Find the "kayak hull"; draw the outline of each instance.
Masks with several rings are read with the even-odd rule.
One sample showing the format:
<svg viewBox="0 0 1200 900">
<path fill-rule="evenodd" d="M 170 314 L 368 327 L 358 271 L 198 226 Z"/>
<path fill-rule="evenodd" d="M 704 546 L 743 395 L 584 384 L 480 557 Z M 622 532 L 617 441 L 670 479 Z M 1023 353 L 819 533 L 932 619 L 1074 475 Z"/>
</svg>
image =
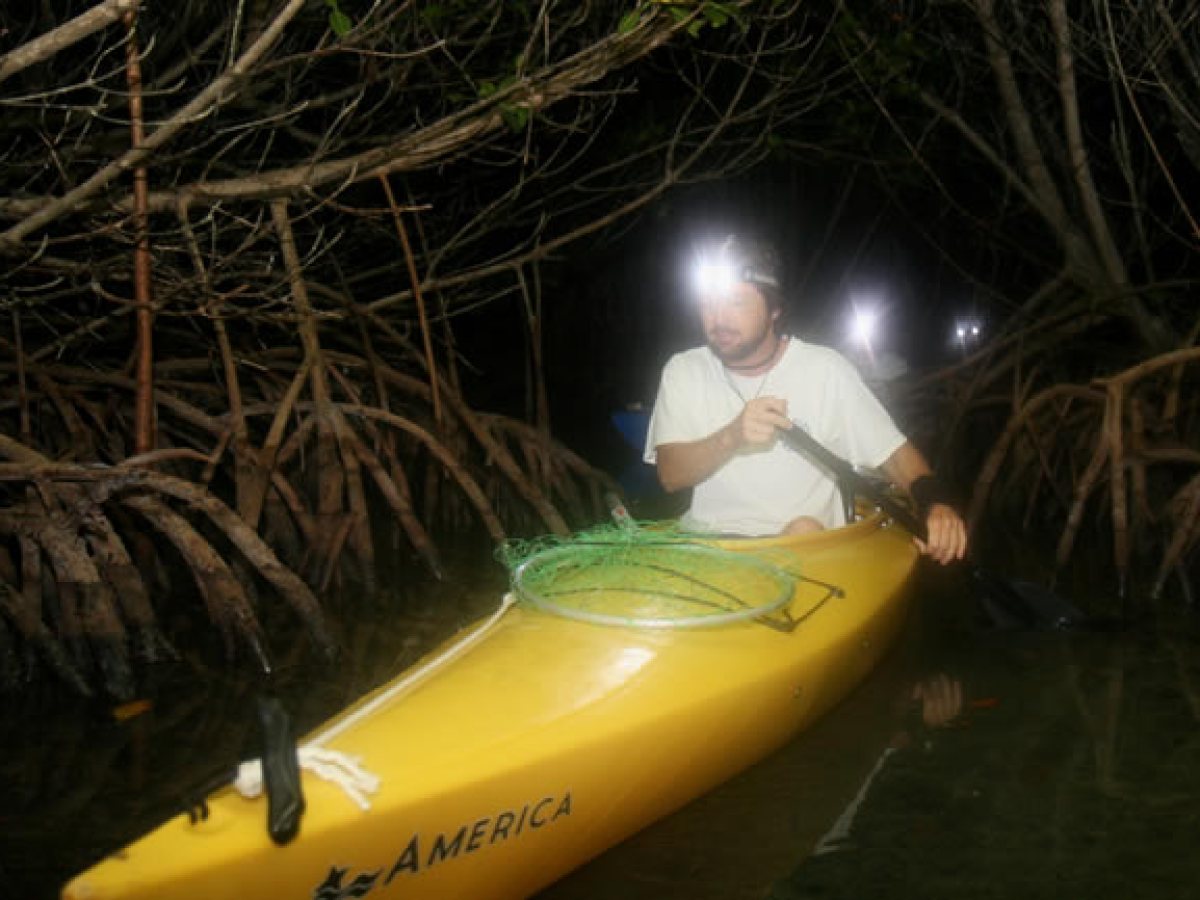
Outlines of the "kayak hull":
<svg viewBox="0 0 1200 900">
<path fill-rule="evenodd" d="M 898 631 L 905 613 L 906 584 L 917 556 L 908 535 L 877 518 L 805 538 L 738 541 L 739 550 L 793 552 L 807 580 L 800 582 L 788 611 L 797 624 L 788 631 L 753 621 L 707 629 L 670 631 L 591 625 L 516 605 L 471 628 L 408 672 L 341 714 L 305 741 L 354 757 L 380 781 L 367 810 L 355 804 L 339 786 L 304 772 L 305 812 L 299 835 L 287 846 L 275 846 L 265 832 L 266 800 L 247 801 L 230 788 L 211 796 L 204 821 L 178 817 L 69 882 L 63 895 L 72 900 L 211 900 L 245 898 L 516 898 L 528 896 L 648 824 L 666 815 L 775 750 L 836 703 L 876 665 Z"/>
</svg>

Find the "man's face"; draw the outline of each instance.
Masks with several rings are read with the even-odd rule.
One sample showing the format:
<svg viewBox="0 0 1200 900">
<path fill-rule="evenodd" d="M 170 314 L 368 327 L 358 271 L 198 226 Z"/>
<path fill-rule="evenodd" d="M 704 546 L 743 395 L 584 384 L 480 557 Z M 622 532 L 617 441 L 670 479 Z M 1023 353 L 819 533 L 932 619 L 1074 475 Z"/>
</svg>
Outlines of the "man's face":
<svg viewBox="0 0 1200 900">
<path fill-rule="evenodd" d="M 774 346 L 775 335 L 772 328 L 779 311 L 771 311 L 764 296 L 753 284 L 740 281 L 729 290 L 703 294 L 700 301 L 701 320 L 708 345 L 724 364 L 733 365 L 755 362 Z"/>
</svg>

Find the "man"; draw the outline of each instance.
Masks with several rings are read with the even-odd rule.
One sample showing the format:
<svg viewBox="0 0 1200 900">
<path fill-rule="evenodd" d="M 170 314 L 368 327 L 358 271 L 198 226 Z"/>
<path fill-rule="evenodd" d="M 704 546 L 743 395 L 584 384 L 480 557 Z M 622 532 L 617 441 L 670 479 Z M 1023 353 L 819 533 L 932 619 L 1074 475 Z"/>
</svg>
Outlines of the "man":
<svg viewBox="0 0 1200 900">
<path fill-rule="evenodd" d="M 695 489 L 684 526 L 699 531 L 752 535 L 800 533 L 844 524 L 842 506 L 835 481 L 812 461 L 780 439 L 780 432 L 796 425 L 851 464 L 881 469 L 893 482 L 911 494 L 927 520 L 927 540 L 917 542 L 922 551 L 943 564 L 963 557 L 967 542 L 965 526 L 922 454 L 902 435 L 851 364 L 837 352 L 779 333 L 778 321 L 782 311 L 778 258 L 770 247 L 729 238 L 719 250 L 715 268 L 700 289 L 700 314 L 707 345 L 674 355 L 664 369 L 646 443 L 645 461 L 655 465 L 665 490 Z M 723 270 L 734 273 L 723 280 L 714 274 Z"/>
</svg>

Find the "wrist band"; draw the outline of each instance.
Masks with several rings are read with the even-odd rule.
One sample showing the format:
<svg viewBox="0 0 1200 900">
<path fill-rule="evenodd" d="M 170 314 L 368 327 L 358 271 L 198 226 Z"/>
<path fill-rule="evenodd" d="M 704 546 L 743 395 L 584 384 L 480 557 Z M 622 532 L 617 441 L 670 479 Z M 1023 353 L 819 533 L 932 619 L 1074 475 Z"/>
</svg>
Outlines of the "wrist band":
<svg viewBox="0 0 1200 900">
<path fill-rule="evenodd" d="M 915 479 L 909 487 L 909 494 L 915 502 L 922 516 L 926 515 L 931 507 L 936 504 L 942 504 L 954 506 L 955 498 L 950 488 L 933 474 L 928 474 Z"/>
</svg>

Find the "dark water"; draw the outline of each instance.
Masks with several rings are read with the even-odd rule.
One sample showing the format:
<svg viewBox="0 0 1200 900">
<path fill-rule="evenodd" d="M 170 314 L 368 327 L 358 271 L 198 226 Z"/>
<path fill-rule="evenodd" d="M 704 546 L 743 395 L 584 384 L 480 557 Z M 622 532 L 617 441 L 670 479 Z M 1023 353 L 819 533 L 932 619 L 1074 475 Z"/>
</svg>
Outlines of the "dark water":
<svg viewBox="0 0 1200 900">
<path fill-rule="evenodd" d="M 539 900 L 925 897 L 929 898 L 1058 897 L 1186 898 L 1200 895 L 1200 626 L 1179 598 L 1134 604 L 1140 620 L 1129 630 L 1073 633 L 1001 633 L 981 627 L 960 582 L 925 579 L 908 631 L 880 670 L 831 715 L 784 750 L 543 892 Z M 187 804 L 189 794 L 254 748 L 252 701 L 262 682 L 200 651 L 146 679 L 148 710 L 120 722 L 106 703 L 76 701 L 46 684 L 0 697 L 0 898 L 50 898 L 65 878 Z M 314 664 L 302 640 L 277 639 L 274 683 L 303 731 L 415 660 L 426 648 L 495 604 L 502 579 L 490 570 L 451 586 L 427 586 L 370 603 L 345 604 L 335 612 L 344 653 L 338 666 Z M 961 714 L 943 727 L 929 727 L 912 697 L 915 683 L 961 685 Z M 834 852 L 812 854 L 840 818 L 849 826 Z M 1081 606 L 1103 606 L 1108 598 L 1087 596 Z"/>
</svg>

